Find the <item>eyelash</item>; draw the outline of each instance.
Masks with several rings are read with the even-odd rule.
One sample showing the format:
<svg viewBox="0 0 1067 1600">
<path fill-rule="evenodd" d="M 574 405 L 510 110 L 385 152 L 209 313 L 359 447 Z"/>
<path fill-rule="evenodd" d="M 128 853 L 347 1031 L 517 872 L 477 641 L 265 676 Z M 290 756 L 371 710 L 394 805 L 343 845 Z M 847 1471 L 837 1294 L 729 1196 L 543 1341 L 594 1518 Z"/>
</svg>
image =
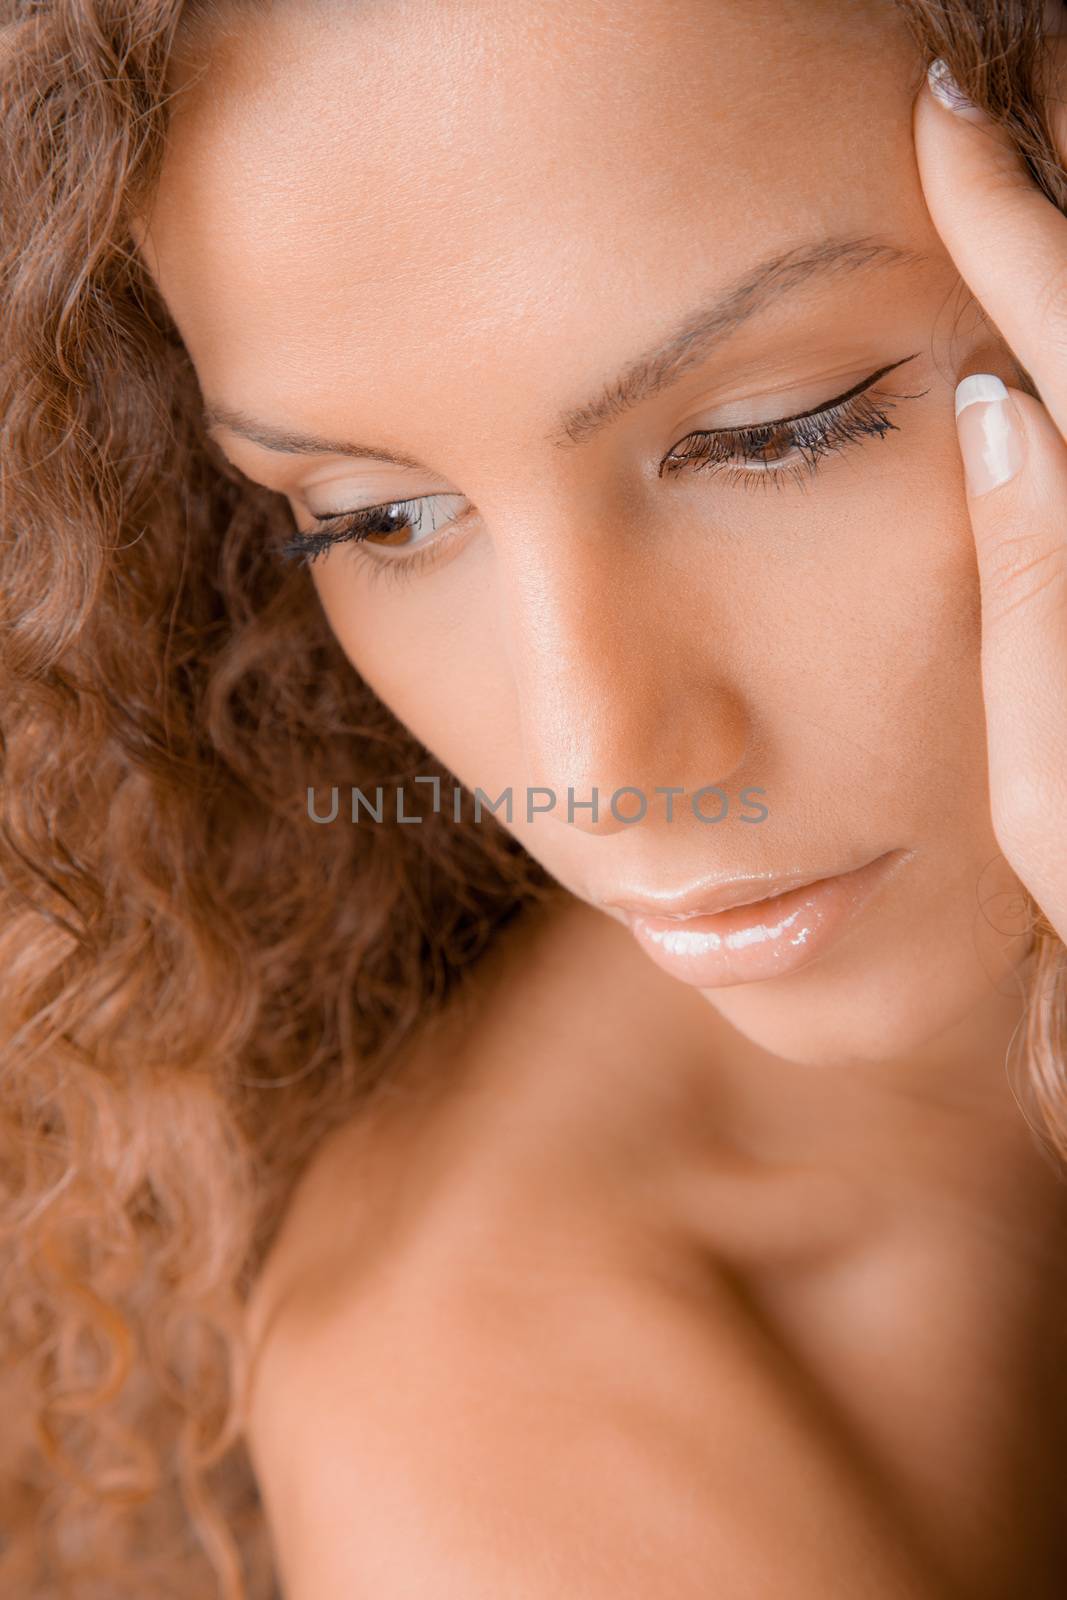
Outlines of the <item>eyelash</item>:
<svg viewBox="0 0 1067 1600">
<path fill-rule="evenodd" d="M 837 400 L 819 410 L 740 429 L 696 430 L 671 449 L 661 464 L 658 476 L 674 476 L 687 471 L 725 473 L 727 482 L 747 488 L 782 488 L 787 478 L 802 488 L 818 472 L 820 459 L 866 437 L 883 437 L 898 426 L 887 418 L 895 403 L 887 398 L 878 405 L 869 390 L 891 367 L 883 368 Z M 294 537 L 281 546 L 282 557 L 308 565 L 334 545 L 351 542 L 375 578 L 389 574 L 396 579 L 411 577 L 447 541 L 435 541 L 409 557 L 378 559 L 359 547 L 368 537 L 373 521 L 389 511 L 405 515 L 438 496 L 424 496 L 409 500 L 392 501 L 319 520 L 320 528 Z M 739 455 L 750 462 L 760 460 L 759 452 L 777 443 L 799 451 L 801 460 L 784 467 L 768 466 L 760 470 L 729 464 Z M 895 398 L 921 398 L 928 390 Z M 784 429 L 784 439 L 775 438 Z"/>
</svg>

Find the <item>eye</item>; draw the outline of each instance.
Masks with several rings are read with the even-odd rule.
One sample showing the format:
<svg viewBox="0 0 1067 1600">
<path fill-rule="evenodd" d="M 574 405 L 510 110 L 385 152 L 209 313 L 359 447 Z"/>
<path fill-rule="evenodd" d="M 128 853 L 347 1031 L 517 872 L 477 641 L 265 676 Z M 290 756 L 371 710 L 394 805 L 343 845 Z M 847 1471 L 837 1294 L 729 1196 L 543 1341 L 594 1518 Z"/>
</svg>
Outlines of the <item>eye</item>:
<svg viewBox="0 0 1067 1600">
<path fill-rule="evenodd" d="M 463 495 L 441 494 L 385 503 L 353 512 L 314 517 L 319 527 L 296 535 L 281 546 L 282 557 L 309 564 L 334 545 L 345 543 L 371 546 L 375 549 L 414 550 L 412 554 L 368 558 L 375 570 L 407 573 L 429 555 L 427 534 L 460 517 L 447 517 L 448 506 L 461 508 L 470 504 Z"/>
<path fill-rule="evenodd" d="M 748 488 L 782 487 L 789 480 L 801 487 L 817 472 L 821 459 L 867 437 L 883 437 L 898 426 L 887 415 L 895 408 L 894 399 L 920 398 L 929 391 L 883 399 L 879 405 L 866 391 L 882 376 L 916 357 L 912 356 L 879 370 L 822 408 L 747 428 L 694 431 L 673 448 L 661 464 L 660 476 L 670 476 L 687 470 L 725 472 L 729 482 Z"/>
</svg>

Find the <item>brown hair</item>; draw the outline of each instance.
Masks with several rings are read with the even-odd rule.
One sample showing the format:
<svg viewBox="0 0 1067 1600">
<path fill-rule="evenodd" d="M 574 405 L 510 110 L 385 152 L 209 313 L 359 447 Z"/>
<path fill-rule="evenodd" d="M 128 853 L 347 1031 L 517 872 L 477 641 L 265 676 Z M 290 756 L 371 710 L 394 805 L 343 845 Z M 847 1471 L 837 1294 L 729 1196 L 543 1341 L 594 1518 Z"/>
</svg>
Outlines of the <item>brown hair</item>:
<svg viewBox="0 0 1067 1600">
<path fill-rule="evenodd" d="M 275 558 L 293 523 L 286 503 L 231 470 L 203 432 L 197 383 L 179 337 L 132 247 L 130 224 L 158 173 L 167 128 L 167 70 L 184 28 L 224 9 L 190 0 L 0 0 L 0 285 L 5 316 L 0 337 L 0 1046 L 0 1590 L 23 1597 L 268 1597 L 274 1582 L 261 1510 L 240 1435 L 241 1303 L 303 1164 L 327 1132 L 384 1082 L 404 1045 L 465 977 L 504 925 L 558 888 L 491 816 L 473 828 L 424 806 L 421 826 L 312 827 L 305 808 L 308 784 L 374 789 L 432 773 L 449 796 L 452 777 L 392 716 L 344 658 L 305 574 Z M 1038 100 L 1039 22 L 1027 0 L 900 0 L 917 35 L 917 69 L 941 54 L 973 97 L 1012 128 L 1040 186 L 1064 210 L 1067 192 Z M 1065 952 L 1036 910 L 1038 954 L 1028 1058 L 1044 1121 L 1064 1155 Z"/>
</svg>

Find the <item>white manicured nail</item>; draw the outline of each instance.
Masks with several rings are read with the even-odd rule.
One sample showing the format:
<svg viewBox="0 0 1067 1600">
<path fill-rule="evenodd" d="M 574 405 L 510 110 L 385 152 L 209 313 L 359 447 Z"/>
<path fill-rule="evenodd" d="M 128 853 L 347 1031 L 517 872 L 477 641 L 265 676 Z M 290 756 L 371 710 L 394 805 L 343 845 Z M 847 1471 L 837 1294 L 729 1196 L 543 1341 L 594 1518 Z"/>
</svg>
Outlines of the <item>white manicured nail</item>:
<svg viewBox="0 0 1067 1600">
<path fill-rule="evenodd" d="M 966 377 L 956 386 L 955 411 L 959 442 L 969 494 L 974 498 L 987 493 L 1013 478 L 1023 464 L 1023 446 L 1020 427 L 1006 387 L 996 374 L 979 373 Z"/>
<path fill-rule="evenodd" d="M 955 414 L 957 418 L 966 406 L 980 401 L 999 401 L 1007 398 L 1007 389 L 1000 378 L 993 374 L 979 373 L 967 377 L 958 384 L 955 395 Z"/>
<path fill-rule="evenodd" d="M 939 58 L 930 63 L 927 74 L 928 83 L 931 91 L 940 104 L 957 115 L 975 121 L 985 121 L 985 115 L 963 93 L 952 74 L 946 62 Z"/>
</svg>

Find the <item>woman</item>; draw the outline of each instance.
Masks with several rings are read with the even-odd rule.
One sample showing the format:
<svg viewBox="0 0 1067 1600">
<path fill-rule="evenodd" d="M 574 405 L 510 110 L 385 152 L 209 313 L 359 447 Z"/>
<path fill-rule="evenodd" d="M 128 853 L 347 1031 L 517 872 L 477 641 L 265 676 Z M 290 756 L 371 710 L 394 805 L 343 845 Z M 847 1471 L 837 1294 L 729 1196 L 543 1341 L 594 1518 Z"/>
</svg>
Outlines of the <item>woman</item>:
<svg viewBox="0 0 1067 1600">
<path fill-rule="evenodd" d="M 1060 1486 L 1067 1427 L 1063 1061 L 1067 1049 L 1064 545 L 1067 418 L 1061 9 L 1011 0 L 781 0 L 273 7 L 164 0 L 6 0 L 4 88 L 3 856 L 4 1238 L 2 1592 L 26 1596 L 569 1597 L 1059 1596 L 1067 1579 Z"/>
</svg>

